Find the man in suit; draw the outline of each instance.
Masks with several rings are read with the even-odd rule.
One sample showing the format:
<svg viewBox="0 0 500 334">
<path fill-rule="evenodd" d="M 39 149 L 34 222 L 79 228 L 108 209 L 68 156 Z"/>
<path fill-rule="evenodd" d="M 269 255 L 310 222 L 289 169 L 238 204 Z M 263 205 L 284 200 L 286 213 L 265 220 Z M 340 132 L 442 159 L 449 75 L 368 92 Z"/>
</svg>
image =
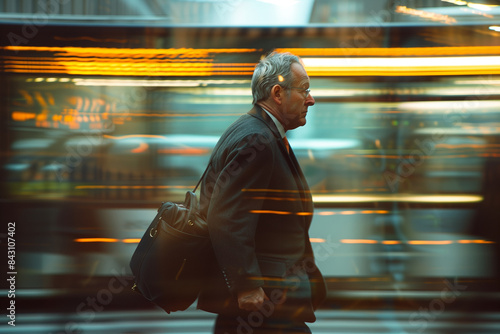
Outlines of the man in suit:
<svg viewBox="0 0 500 334">
<path fill-rule="evenodd" d="M 311 333 L 305 322 L 316 321 L 314 311 L 326 295 L 325 283 L 321 274 L 315 264 L 308 232 L 313 212 L 312 198 L 305 178 L 286 137 L 286 132 L 305 125 L 308 108 L 316 103 L 309 90 L 310 80 L 299 58 L 289 53 L 272 53 L 257 64 L 252 79 L 253 109 L 233 123 L 222 135 L 211 156 L 208 169 L 202 181 L 200 196 L 200 211 L 206 217 L 217 265 L 213 268 L 199 296 L 198 308 L 218 314 L 214 330 L 215 334 L 287 333 Z"/>
</svg>

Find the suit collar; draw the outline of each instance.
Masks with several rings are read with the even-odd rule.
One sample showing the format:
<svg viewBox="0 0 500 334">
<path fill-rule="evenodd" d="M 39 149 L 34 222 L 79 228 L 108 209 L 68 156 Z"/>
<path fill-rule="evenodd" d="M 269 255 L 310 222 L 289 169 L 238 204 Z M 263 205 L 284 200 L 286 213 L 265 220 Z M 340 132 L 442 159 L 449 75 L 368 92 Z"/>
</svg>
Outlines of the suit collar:
<svg viewBox="0 0 500 334">
<path fill-rule="evenodd" d="M 283 126 L 276 117 L 267 110 L 266 109 L 262 107 L 262 108 L 271 119 L 277 128 L 281 138 L 283 138 L 286 136 L 286 132 Z"/>
<path fill-rule="evenodd" d="M 270 130 L 271 130 L 275 137 L 281 139 L 282 137 L 274 122 L 264 109 L 258 105 L 254 105 L 254 107 L 247 113 L 250 115 L 259 119 L 265 123 Z"/>
</svg>

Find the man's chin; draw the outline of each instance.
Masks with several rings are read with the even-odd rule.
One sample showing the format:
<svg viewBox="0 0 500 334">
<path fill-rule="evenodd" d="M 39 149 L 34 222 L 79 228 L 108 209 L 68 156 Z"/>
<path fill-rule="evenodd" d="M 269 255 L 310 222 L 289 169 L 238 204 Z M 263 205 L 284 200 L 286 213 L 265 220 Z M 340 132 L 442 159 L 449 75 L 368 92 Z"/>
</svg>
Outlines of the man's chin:
<svg viewBox="0 0 500 334">
<path fill-rule="evenodd" d="M 300 127 L 304 126 L 306 124 L 306 120 L 304 119 L 302 119 L 302 120 L 298 122 L 292 126 L 288 128 L 288 130 L 292 130 L 297 128 Z"/>
</svg>

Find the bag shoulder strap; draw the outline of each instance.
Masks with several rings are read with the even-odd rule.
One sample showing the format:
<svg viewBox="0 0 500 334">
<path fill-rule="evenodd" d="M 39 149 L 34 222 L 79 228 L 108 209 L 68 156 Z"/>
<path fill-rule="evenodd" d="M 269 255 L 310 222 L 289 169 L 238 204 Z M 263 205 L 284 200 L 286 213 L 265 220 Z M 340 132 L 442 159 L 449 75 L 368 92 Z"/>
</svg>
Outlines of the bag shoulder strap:
<svg viewBox="0 0 500 334">
<path fill-rule="evenodd" d="M 194 194 L 200 185 L 209 168 L 211 164 L 211 162 L 209 162 L 206 168 L 196 185 L 193 190 L 193 192 Z"/>
</svg>

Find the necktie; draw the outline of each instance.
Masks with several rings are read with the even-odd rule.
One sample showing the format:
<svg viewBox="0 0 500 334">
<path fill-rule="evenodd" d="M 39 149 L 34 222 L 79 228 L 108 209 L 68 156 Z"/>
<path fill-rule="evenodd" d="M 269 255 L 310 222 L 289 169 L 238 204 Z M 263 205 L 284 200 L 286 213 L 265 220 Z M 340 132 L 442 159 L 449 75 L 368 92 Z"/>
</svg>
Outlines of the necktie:
<svg viewBox="0 0 500 334">
<path fill-rule="evenodd" d="M 282 138 L 288 153 L 290 152 L 290 146 L 288 140 L 286 136 L 285 136 Z"/>
</svg>

